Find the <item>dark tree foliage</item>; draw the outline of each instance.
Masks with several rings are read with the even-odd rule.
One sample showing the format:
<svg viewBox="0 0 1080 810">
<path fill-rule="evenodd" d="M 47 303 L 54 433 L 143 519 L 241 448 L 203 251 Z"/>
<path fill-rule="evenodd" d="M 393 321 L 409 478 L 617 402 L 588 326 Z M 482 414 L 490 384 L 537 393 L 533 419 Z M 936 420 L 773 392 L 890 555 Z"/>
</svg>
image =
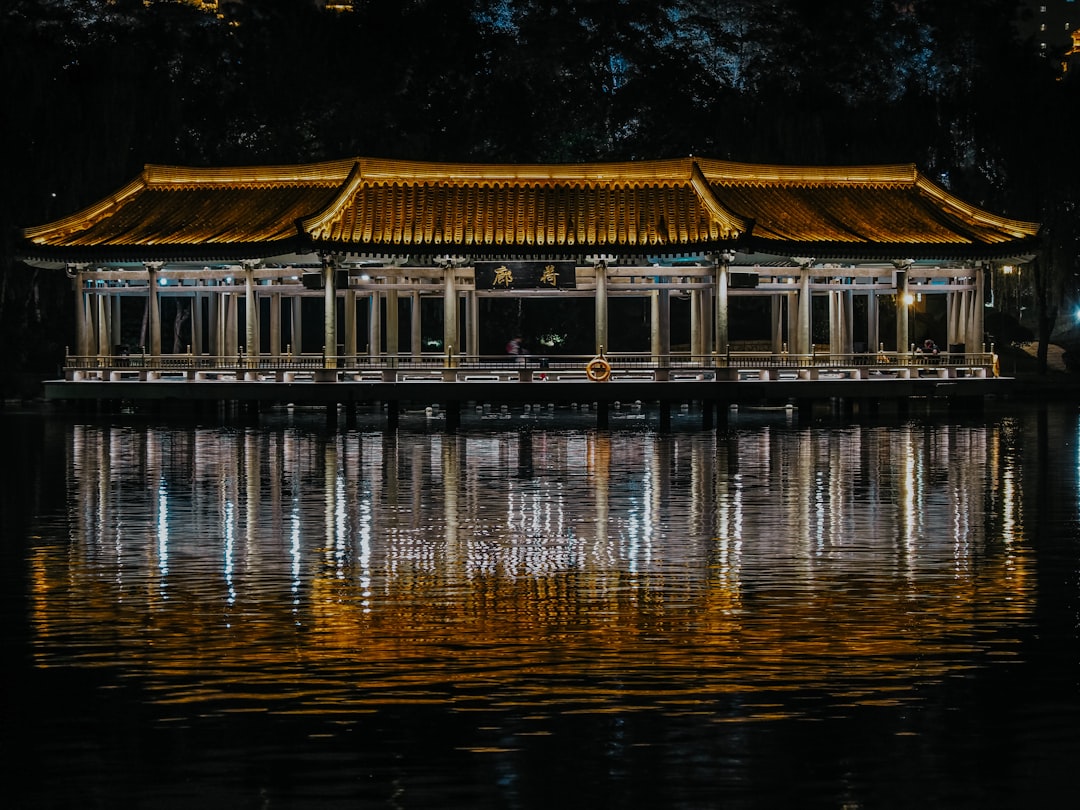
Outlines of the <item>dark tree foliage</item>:
<svg viewBox="0 0 1080 810">
<path fill-rule="evenodd" d="M 744 161 L 807 164 L 912 162 L 960 196 L 993 210 L 1047 223 L 1048 247 L 1029 273 L 1043 340 L 1079 298 L 1076 271 L 1080 182 L 1066 123 L 1077 104 L 1077 78 L 1060 80 L 1053 64 L 1016 38 L 1017 0 L 633 0 L 367 0 L 347 14 L 322 11 L 308 0 L 230 4 L 221 19 L 182 2 L 130 0 L 7 0 L 0 11 L 0 79 L 5 115 L 1 213 L 0 338 L 10 367 L 51 371 L 62 358 L 73 301 L 64 274 L 12 264 L 15 229 L 56 219 L 113 191 L 149 163 L 220 165 L 303 162 L 359 155 L 443 161 L 595 161 L 699 154 Z"/>
</svg>

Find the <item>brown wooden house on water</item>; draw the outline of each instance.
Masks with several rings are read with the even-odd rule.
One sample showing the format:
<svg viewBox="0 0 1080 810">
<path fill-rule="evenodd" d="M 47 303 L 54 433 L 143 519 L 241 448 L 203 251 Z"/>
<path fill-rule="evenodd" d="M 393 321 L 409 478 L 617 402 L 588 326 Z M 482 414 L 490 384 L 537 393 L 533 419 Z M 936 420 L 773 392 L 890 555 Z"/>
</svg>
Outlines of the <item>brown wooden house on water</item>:
<svg viewBox="0 0 1080 810">
<path fill-rule="evenodd" d="M 187 370 L 189 380 L 240 367 L 250 380 L 264 372 L 280 382 L 305 368 L 317 368 L 321 380 L 342 380 L 347 370 L 380 373 L 383 382 L 399 380 L 406 369 L 468 369 L 483 362 L 481 299 L 589 299 L 594 345 L 615 367 L 657 372 L 666 381 L 671 368 L 755 368 L 763 381 L 775 369 L 841 368 L 876 359 L 905 367 L 923 337 L 932 337 L 958 366 L 991 368 L 982 321 L 993 275 L 1033 258 L 1040 225 L 991 214 L 956 198 L 909 165 L 818 167 L 755 165 L 692 157 L 670 160 L 570 165 L 443 164 L 361 158 L 294 166 L 203 168 L 151 166 L 114 194 L 66 218 L 24 230 L 18 253 L 28 262 L 66 270 L 77 290 L 76 341 L 67 358 L 68 380 L 116 380 L 120 350 L 139 355 L 147 380 L 170 370 Z M 609 316 L 614 298 L 641 298 L 650 324 L 649 350 L 629 352 L 609 340 Z M 688 313 L 689 339 L 672 340 L 672 298 Z M 760 323 L 753 340 L 732 331 L 733 316 L 748 312 Z M 931 312 L 938 334 L 924 334 L 912 325 L 914 312 Z M 162 323 L 163 301 L 177 299 L 186 316 Z M 142 340 L 130 345 L 134 323 Z"/>
</svg>

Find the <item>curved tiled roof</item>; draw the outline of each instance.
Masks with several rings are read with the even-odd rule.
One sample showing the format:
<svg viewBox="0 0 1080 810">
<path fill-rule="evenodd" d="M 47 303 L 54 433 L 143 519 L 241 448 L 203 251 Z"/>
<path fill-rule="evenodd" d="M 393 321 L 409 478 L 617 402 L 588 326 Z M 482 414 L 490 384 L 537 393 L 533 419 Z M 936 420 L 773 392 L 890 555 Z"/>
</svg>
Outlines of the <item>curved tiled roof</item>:
<svg viewBox="0 0 1080 810">
<path fill-rule="evenodd" d="M 657 173 L 651 164 L 565 167 L 484 167 L 484 172 L 455 171 L 452 165 L 433 172 L 426 163 L 417 171 L 381 171 L 382 167 L 363 164 L 329 209 L 300 223 L 316 243 L 382 249 L 405 247 L 487 250 L 513 247 L 538 250 L 572 248 L 611 249 L 654 249 L 703 247 L 735 241 L 747 231 L 748 223 L 718 204 L 696 165 L 672 166 L 676 171 Z"/>
<path fill-rule="evenodd" d="M 296 219 L 325 208 L 355 166 L 353 161 L 305 166 L 266 168 L 200 169 L 179 167 L 147 166 L 139 177 L 114 194 L 77 213 L 51 224 L 23 230 L 24 239 L 36 247 L 59 249 L 73 255 L 152 258 L 156 255 L 226 255 L 235 251 L 247 252 L 276 245 L 291 246 L 297 238 Z"/>
<path fill-rule="evenodd" d="M 984 212 L 956 198 L 920 175 L 912 165 L 868 167 L 822 168 L 817 169 L 761 166 L 702 161 L 703 169 L 719 202 L 731 211 L 753 213 L 755 239 L 779 243 L 872 245 L 971 246 L 1004 244 L 1036 235 L 1039 225 L 1008 219 Z"/>
<path fill-rule="evenodd" d="M 1039 225 L 1001 218 L 961 201 L 922 177 L 912 165 L 826 168 L 784 167 L 688 158 L 676 160 L 566 165 L 456 164 L 360 159 L 293 166 L 205 169 L 148 166 L 137 179 L 107 199 L 57 222 L 23 231 L 26 255 L 82 256 L 197 257 L 246 251 L 256 256 L 316 248 L 345 252 L 404 253 L 525 254 L 598 252 L 627 255 L 684 253 L 752 244 L 759 250 L 813 250 L 816 256 L 904 249 L 977 252 L 1022 243 L 1036 236 Z"/>
</svg>

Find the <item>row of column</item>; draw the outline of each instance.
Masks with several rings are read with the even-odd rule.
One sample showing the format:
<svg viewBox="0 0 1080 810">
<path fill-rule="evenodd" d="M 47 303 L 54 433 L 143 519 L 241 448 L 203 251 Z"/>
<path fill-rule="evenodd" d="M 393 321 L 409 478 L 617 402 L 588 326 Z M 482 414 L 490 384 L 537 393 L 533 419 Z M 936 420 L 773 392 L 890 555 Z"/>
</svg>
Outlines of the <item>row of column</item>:
<svg viewBox="0 0 1080 810">
<path fill-rule="evenodd" d="M 260 312 L 255 274 L 256 261 L 243 264 L 244 337 L 240 341 L 239 297 L 233 288 L 196 288 L 191 294 L 190 342 L 180 350 L 203 354 L 204 304 L 208 319 L 209 353 L 224 356 L 261 354 Z M 399 356 L 399 289 L 363 292 L 345 289 L 341 347 L 346 357 L 358 354 L 358 299 L 367 299 L 368 315 L 367 351 L 372 356 Z M 729 267 L 722 261 L 715 265 L 712 285 L 698 285 L 690 291 L 690 351 L 692 355 L 726 354 L 729 344 Z M 771 293 L 771 343 L 773 353 L 812 354 L 812 268 L 802 267 L 796 290 Z M 77 353 L 81 355 L 109 355 L 120 342 L 120 296 L 86 287 L 76 272 L 80 291 L 76 310 Z M 479 305 L 475 289 L 459 291 L 457 269 L 447 266 L 443 272 L 443 347 L 448 356 L 479 354 Z M 853 354 L 855 295 L 866 295 L 868 351 L 880 346 L 878 290 L 861 291 L 854 287 L 828 291 L 829 351 L 834 354 Z M 977 349 L 983 341 L 983 273 L 977 272 L 974 289 L 947 292 L 947 342 Z M 147 264 L 148 297 L 142 328 L 145 350 L 152 356 L 162 355 L 159 263 Z M 337 267 L 329 260 L 323 265 L 323 343 L 328 359 L 338 355 Z M 651 350 L 654 356 L 667 356 L 671 350 L 670 289 L 664 286 L 651 292 Z M 611 350 L 608 335 L 608 272 L 603 262 L 595 266 L 595 352 Z M 909 347 L 910 294 L 906 270 L 897 270 L 897 306 L 896 345 L 901 352 Z M 268 356 L 282 356 L 283 292 L 270 291 Z M 411 353 L 417 358 L 421 353 L 420 291 L 408 291 Z M 292 338 L 291 350 L 298 352 L 302 320 L 301 297 L 292 296 L 287 311 Z M 462 298 L 465 304 L 464 330 L 461 322 Z M 382 339 L 385 301 L 385 347 Z"/>
</svg>

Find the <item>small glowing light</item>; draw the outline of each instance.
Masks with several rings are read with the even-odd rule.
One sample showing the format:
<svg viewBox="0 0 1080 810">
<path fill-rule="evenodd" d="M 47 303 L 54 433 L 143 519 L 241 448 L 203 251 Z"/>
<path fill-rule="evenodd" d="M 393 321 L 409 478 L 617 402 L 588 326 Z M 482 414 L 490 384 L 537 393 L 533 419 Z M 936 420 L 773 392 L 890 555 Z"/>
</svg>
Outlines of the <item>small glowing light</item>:
<svg viewBox="0 0 1080 810">
<path fill-rule="evenodd" d="M 1014 271 L 1014 267 L 1011 265 L 1005 265 L 1001 268 L 1004 274 L 1012 274 Z"/>
<path fill-rule="evenodd" d="M 910 293 L 904 293 L 903 298 L 903 303 L 909 306 L 914 303 L 914 296 Z"/>
<path fill-rule="evenodd" d="M 224 279 L 224 283 L 227 284 L 232 284 L 233 282 L 233 277 L 231 276 L 226 276 Z"/>
<path fill-rule="evenodd" d="M 360 279 L 362 282 L 366 282 L 370 280 L 370 276 L 368 274 L 364 273 L 360 275 Z"/>
<path fill-rule="evenodd" d="M 1080 322 L 1080 306 L 1078 306 L 1075 312 L 1075 317 L 1078 322 Z"/>
<path fill-rule="evenodd" d="M 167 279 L 162 277 L 158 279 L 158 282 L 159 286 L 166 286 L 168 282 Z"/>
</svg>

